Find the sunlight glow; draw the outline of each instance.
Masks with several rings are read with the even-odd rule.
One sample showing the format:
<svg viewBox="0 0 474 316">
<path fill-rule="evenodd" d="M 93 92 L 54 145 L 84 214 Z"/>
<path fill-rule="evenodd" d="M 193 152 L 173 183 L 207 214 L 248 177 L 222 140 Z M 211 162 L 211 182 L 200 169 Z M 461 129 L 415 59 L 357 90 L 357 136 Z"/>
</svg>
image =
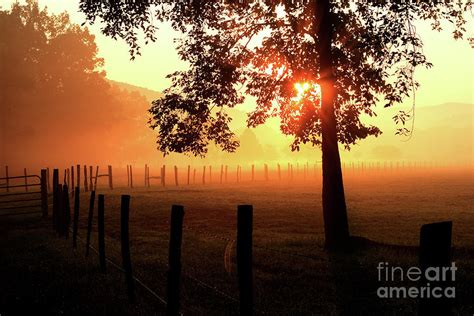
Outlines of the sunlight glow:
<svg viewBox="0 0 474 316">
<path fill-rule="evenodd" d="M 298 102 L 310 96 L 314 96 L 318 98 L 322 97 L 321 96 L 321 92 L 320 85 L 316 83 L 311 83 L 305 82 L 299 83 L 299 82 L 294 84 L 294 87 L 297 93 L 297 95 L 291 99 L 294 100 L 292 101 Z"/>
</svg>

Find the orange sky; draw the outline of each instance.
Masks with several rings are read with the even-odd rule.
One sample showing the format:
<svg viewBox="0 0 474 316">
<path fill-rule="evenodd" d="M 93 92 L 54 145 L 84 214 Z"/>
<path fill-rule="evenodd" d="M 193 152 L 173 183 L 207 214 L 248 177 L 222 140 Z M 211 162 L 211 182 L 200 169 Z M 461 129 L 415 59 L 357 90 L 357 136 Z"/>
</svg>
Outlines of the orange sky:
<svg viewBox="0 0 474 316">
<path fill-rule="evenodd" d="M 406 100 L 400 105 L 392 109 L 383 109 L 381 105 L 376 111 L 379 115 L 375 122 L 385 134 L 377 138 L 372 137 L 362 141 L 349 152 L 341 151 L 343 160 L 389 160 L 445 161 L 451 163 L 473 164 L 473 123 L 474 101 L 473 91 L 474 85 L 474 49 L 470 47 L 467 39 L 455 41 L 448 30 L 441 33 L 431 31 L 429 25 L 417 23 L 416 28 L 425 45 L 423 50 L 434 66 L 431 70 L 418 69 L 415 76 L 421 85 L 416 94 L 416 106 L 423 109 L 417 112 L 415 135 L 408 143 L 399 136 L 394 135 L 396 127 L 391 118 L 397 108 L 411 106 L 411 98 Z M 127 45 L 122 41 L 117 42 L 100 34 L 100 25 L 96 24 L 88 27 L 95 36 L 100 56 L 105 59 L 105 70 L 109 79 L 161 91 L 169 85 L 170 81 L 164 77 L 174 71 L 186 68 L 186 64 L 178 59 L 173 43 L 173 37 L 180 36 L 165 24 L 159 26 L 158 41 L 142 48 L 142 55 L 131 62 Z M 311 148 L 304 148 L 298 155 L 291 153 L 288 147 L 289 139 L 281 135 L 277 122 L 273 121 L 265 126 L 261 126 L 254 132 L 267 155 L 276 159 L 320 159 L 320 155 Z M 55 0 L 39 0 L 40 7 L 48 6 L 49 11 L 56 14 L 65 11 L 69 13 L 73 22 L 80 24 L 85 21 L 83 14 L 78 12 L 78 0 L 59 1 Z M 141 158 L 136 161 L 129 157 L 124 158 L 130 162 L 143 163 L 162 156 L 155 149 L 153 136 L 144 123 L 144 135 L 149 138 L 149 151 L 140 154 Z M 247 98 L 245 104 L 237 108 L 238 114 L 233 127 L 239 137 L 244 131 L 245 116 L 241 111 L 245 111 L 253 106 L 253 99 Z M 214 154 L 210 151 L 209 160 L 216 161 L 231 159 L 229 155 Z M 1 9 L 9 9 L 14 0 L 2 0 Z M 468 14 L 469 24 L 466 30 L 473 30 L 472 23 L 473 17 Z M 188 159 L 173 154 L 169 159 Z M 246 152 L 245 146 L 239 150 L 242 155 Z M 472 31 L 465 37 L 474 37 L 474 32 Z"/>
<path fill-rule="evenodd" d="M 416 28 L 424 43 L 424 51 L 428 58 L 435 66 L 429 70 L 417 69 L 416 78 L 422 84 L 416 95 L 417 106 L 435 105 L 449 102 L 468 103 L 474 104 L 473 90 L 474 86 L 474 76 L 472 70 L 474 66 L 474 49 L 470 47 L 468 39 L 455 41 L 448 30 L 441 33 L 432 31 L 427 23 L 417 23 Z M 186 64 L 178 59 L 172 40 L 179 34 L 172 31 L 169 25 L 163 24 L 159 25 L 158 41 L 142 48 L 142 56 L 137 56 L 136 61 L 130 61 L 127 45 L 123 42 L 117 42 L 100 34 L 100 25 L 89 26 L 92 33 L 96 35 L 100 56 L 105 58 L 105 68 L 108 78 L 156 90 L 161 91 L 169 85 L 169 80 L 164 77 L 168 74 L 178 69 L 186 69 Z M 78 0 L 59 1 L 55 0 L 39 0 L 40 6 L 47 6 L 50 12 L 56 13 L 67 11 L 74 22 L 79 23 L 85 22 L 83 14 L 78 12 Z M 13 0 L 5 0 L 1 8 L 9 8 Z M 469 13 L 467 17 L 471 26 L 467 25 L 466 30 L 472 30 L 472 17 Z M 245 107 L 252 107 L 252 99 L 247 99 Z M 408 98 L 403 104 L 407 105 L 412 103 Z M 474 36 L 474 32 L 467 33 L 467 37 Z"/>
</svg>

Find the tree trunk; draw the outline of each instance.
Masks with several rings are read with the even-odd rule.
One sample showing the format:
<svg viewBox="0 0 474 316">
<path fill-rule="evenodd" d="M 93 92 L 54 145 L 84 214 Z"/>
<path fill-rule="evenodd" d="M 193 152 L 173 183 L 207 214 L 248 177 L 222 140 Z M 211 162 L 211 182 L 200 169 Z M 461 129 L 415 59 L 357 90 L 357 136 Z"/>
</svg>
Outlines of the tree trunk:
<svg viewBox="0 0 474 316">
<path fill-rule="evenodd" d="M 316 8 L 316 32 L 319 43 L 320 71 L 320 82 L 322 99 L 321 104 L 322 151 L 323 177 L 322 199 L 323 207 L 323 213 L 325 229 L 325 244 L 326 248 L 331 250 L 344 248 L 348 245 L 349 239 L 349 233 L 341 166 L 337 137 L 337 130 L 334 105 L 337 94 L 334 87 L 335 79 L 333 73 L 333 63 L 331 53 L 331 44 L 333 32 L 330 11 L 330 7 L 329 0 L 318 0 Z"/>
</svg>

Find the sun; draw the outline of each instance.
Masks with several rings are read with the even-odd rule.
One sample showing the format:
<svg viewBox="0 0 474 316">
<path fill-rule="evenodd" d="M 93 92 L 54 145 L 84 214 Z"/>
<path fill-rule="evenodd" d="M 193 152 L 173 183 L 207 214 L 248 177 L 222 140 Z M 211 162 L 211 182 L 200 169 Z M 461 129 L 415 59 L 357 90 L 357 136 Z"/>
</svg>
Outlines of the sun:
<svg viewBox="0 0 474 316">
<path fill-rule="evenodd" d="M 321 89 L 319 84 L 311 82 L 299 82 L 294 84 L 294 88 L 296 91 L 296 96 L 292 98 L 293 101 L 298 102 L 302 101 L 303 99 L 311 96 L 320 98 L 321 96 Z"/>
</svg>

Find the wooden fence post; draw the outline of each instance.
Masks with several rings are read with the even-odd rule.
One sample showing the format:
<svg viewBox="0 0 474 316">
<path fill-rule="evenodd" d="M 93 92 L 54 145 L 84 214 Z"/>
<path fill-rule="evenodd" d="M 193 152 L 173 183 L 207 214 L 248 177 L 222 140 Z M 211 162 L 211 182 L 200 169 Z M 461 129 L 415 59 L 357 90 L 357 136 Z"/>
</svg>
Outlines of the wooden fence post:
<svg viewBox="0 0 474 316">
<path fill-rule="evenodd" d="M 108 165 L 108 173 L 109 183 L 109 187 L 112 191 L 113 187 L 113 181 L 112 170 L 112 166 L 110 165 Z"/>
<path fill-rule="evenodd" d="M 85 165 L 83 166 L 84 176 L 84 188 L 85 192 L 88 192 L 89 189 L 88 188 L 87 172 L 87 166 Z"/>
<path fill-rule="evenodd" d="M 126 167 L 127 171 L 127 187 L 130 187 L 130 175 L 129 166 L 127 163 Z"/>
<path fill-rule="evenodd" d="M 99 256 L 100 270 L 102 273 L 106 273 L 105 239 L 105 235 L 104 212 L 105 205 L 104 200 L 104 195 L 99 193 L 98 198 L 98 240 Z"/>
<path fill-rule="evenodd" d="M 175 185 L 178 186 L 178 169 L 176 165 L 174 167 L 174 171 Z"/>
<path fill-rule="evenodd" d="M 251 181 L 253 182 L 255 178 L 255 167 L 253 163 L 252 166 L 252 170 Z"/>
<path fill-rule="evenodd" d="M 223 168 L 224 168 L 223 164 L 221 164 L 220 173 L 220 184 L 224 183 L 223 182 L 223 172 L 224 172 Z"/>
<path fill-rule="evenodd" d="M 206 166 L 203 166 L 203 171 L 202 180 L 202 184 L 205 184 L 205 178 L 206 170 Z"/>
<path fill-rule="evenodd" d="M 147 168 L 146 168 L 146 177 L 148 178 L 146 179 L 146 184 L 145 185 L 146 187 L 150 187 L 150 173 L 149 173 L 149 166 L 147 166 Z M 160 168 L 160 172 L 161 172 L 161 168 Z M 161 177 L 161 174 L 160 174 L 160 177 Z M 161 181 L 161 178 L 160 178 L 160 181 Z"/>
<path fill-rule="evenodd" d="M 76 249 L 77 247 L 77 238 L 78 228 L 80 199 L 80 195 L 79 188 L 77 187 L 75 188 L 74 201 L 74 208 L 73 227 L 73 248 Z"/>
<path fill-rule="evenodd" d="M 99 173 L 99 166 L 96 166 L 96 172 L 94 182 L 94 190 L 97 190 L 97 184 Z"/>
<path fill-rule="evenodd" d="M 69 237 L 69 230 L 71 219 L 71 212 L 69 194 L 67 185 L 64 185 L 63 188 L 63 207 L 64 205 L 62 218 L 63 222 L 62 226 L 63 228 L 63 234 L 67 240 Z"/>
<path fill-rule="evenodd" d="M 8 166 L 5 166 L 5 172 L 6 176 L 5 174 L 6 180 L 6 191 L 9 192 L 9 177 Z"/>
<path fill-rule="evenodd" d="M 56 189 L 57 193 L 57 200 L 58 198 L 56 217 L 55 222 L 56 220 L 56 231 L 58 235 L 58 236 L 62 236 L 63 232 L 63 224 L 64 222 L 62 218 L 63 218 L 64 212 L 64 203 L 63 186 L 60 184 L 58 184 Z"/>
<path fill-rule="evenodd" d="M 47 170 L 45 169 L 41 169 L 41 187 L 41 202 L 42 216 L 43 218 L 47 218 L 48 214 L 48 197 L 47 178 Z"/>
<path fill-rule="evenodd" d="M 126 280 L 127 288 L 127 293 L 130 301 L 135 302 L 134 281 L 132 271 L 131 257 L 130 254 L 129 231 L 129 215 L 130 195 L 122 195 L 121 198 L 121 242 L 122 264 L 123 268 L 125 271 Z"/>
<path fill-rule="evenodd" d="M 278 174 L 279 181 L 281 181 L 281 167 L 279 163 L 277 164 Z"/>
<path fill-rule="evenodd" d="M 93 190 L 91 191 L 89 208 L 88 217 L 87 235 L 86 238 L 86 256 L 88 256 L 89 255 L 90 239 L 92 229 L 93 217 L 93 212 L 95 201 L 95 190 Z"/>
<path fill-rule="evenodd" d="M 67 167 L 65 171 L 66 171 L 67 182 L 66 182 L 69 187 L 71 184 L 70 173 L 70 169 L 68 168 Z"/>
<path fill-rule="evenodd" d="M 59 170 L 54 168 L 53 173 L 53 208 L 52 215 L 53 227 L 57 232 L 58 230 L 58 224 L 59 226 L 58 219 L 59 205 L 60 201 L 60 197 L 58 189 L 59 183 Z"/>
<path fill-rule="evenodd" d="M 93 167 L 91 166 L 89 166 L 89 185 L 90 191 L 93 191 L 94 190 L 93 185 Z"/>
<path fill-rule="evenodd" d="M 196 168 L 192 168 L 194 169 L 193 174 L 193 184 L 197 183 L 196 182 Z"/>
<path fill-rule="evenodd" d="M 77 170 L 76 168 L 77 182 L 77 188 L 78 186 L 80 190 L 80 175 L 81 173 L 80 166 L 79 164 L 76 166 Z M 74 190 L 74 186 L 72 186 L 71 189 Z"/>
<path fill-rule="evenodd" d="M 252 245 L 253 223 L 253 209 L 252 205 L 238 205 L 237 232 L 237 271 L 239 292 L 240 304 L 240 315 L 253 315 L 253 282 L 252 259 Z"/>
<path fill-rule="evenodd" d="M 456 268 L 454 262 L 451 264 L 451 248 L 452 226 L 452 221 L 447 221 L 422 225 L 420 232 L 420 243 L 419 262 L 422 273 L 422 277 L 421 281 L 424 286 L 428 281 L 432 288 L 439 287 L 443 290 L 439 291 L 444 294 L 447 287 L 453 287 L 455 279 L 455 272 Z M 419 304 L 419 316 L 432 315 L 452 315 L 452 300 L 446 297 L 434 298 L 429 298 L 425 297 L 420 299 Z M 438 275 L 441 279 L 435 280 L 427 280 L 425 271 L 429 268 L 439 269 L 440 273 Z M 441 278 L 441 271 L 446 279 Z M 452 271 L 446 273 L 445 268 Z"/>
<path fill-rule="evenodd" d="M 209 183 L 212 183 L 212 167 L 210 164 L 209 169 Z"/>
<path fill-rule="evenodd" d="M 181 271 L 181 256 L 182 234 L 182 229 L 184 214 L 184 210 L 183 206 L 177 205 L 173 205 L 171 211 L 170 231 L 169 248 L 169 268 L 167 278 L 167 298 L 166 315 L 178 315 L 180 307 L 180 293 Z"/>
<path fill-rule="evenodd" d="M 50 182 L 50 172 L 49 167 L 46 168 L 47 172 L 47 183 L 48 193 L 51 189 Z"/>
<path fill-rule="evenodd" d="M 130 188 L 133 188 L 133 168 L 131 164 L 130 167 Z"/>
<path fill-rule="evenodd" d="M 161 176 L 163 188 L 165 186 L 166 170 L 166 165 L 163 165 L 162 170 L 162 176 Z"/>
<path fill-rule="evenodd" d="M 74 166 L 71 166 L 71 180 L 70 187 L 73 188 L 75 183 L 75 175 Z"/>
<path fill-rule="evenodd" d="M 144 173 L 144 186 L 147 187 L 147 164 L 145 164 Z"/>
<path fill-rule="evenodd" d="M 28 186 L 27 175 L 27 171 L 25 167 L 24 169 L 24 177 L 25 191 L 28 192 Z"/>
<path fill-rule="evenodd" d="M 190 165 L 188 165 L 187 172 L 187 185 L 190 185 Z"/>
<path fill-rule="evenodd" d="M 228 167 L 226 164 L 225 169 L 225 181 L 227 184 L 227 177 L 228 171 Z"/>
</svg>

